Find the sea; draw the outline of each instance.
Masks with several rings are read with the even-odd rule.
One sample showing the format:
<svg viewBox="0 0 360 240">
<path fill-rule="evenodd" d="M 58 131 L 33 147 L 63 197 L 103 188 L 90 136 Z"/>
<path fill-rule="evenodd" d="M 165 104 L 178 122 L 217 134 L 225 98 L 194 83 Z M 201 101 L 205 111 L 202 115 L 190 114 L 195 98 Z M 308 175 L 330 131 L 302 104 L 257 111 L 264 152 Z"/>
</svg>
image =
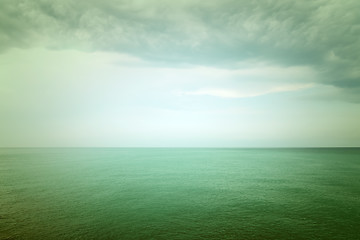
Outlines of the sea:
<svg viewBox="0 0 360 240">
<path fill-rule="evenodd" d="M 360 239 L 360 148 L 272 148 L 264 149 L 252 148 L 248 149 L 238 148 L 0 148 L 0 239 L 151 239 L 177 240 L 184 239 L 338 239 L 355 240 Z"/>
</svg>

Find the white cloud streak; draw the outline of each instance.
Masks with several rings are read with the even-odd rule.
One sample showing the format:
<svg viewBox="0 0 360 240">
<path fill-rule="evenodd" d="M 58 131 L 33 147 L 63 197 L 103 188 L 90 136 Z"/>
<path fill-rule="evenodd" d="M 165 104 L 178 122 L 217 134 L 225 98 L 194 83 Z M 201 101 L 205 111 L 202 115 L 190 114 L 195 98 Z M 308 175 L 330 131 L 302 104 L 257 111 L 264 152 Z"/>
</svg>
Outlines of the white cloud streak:
<svg viewBox="0 0 360 240">
<path fill-rule="evenodd" d="M 261 96 L 274 93 L 287 92 L 297 91 L 313 87 L 315 85 L 311 83 L 308 84 L 302 84 L 284 85 L 276 86 L 266 89 L 231 89 L 213 88 L 209 88 L 201 89 L 194 91 L 181 92 L 182 95 L 204 95 L 225 98 L 248 98 Z"/>
</svg>

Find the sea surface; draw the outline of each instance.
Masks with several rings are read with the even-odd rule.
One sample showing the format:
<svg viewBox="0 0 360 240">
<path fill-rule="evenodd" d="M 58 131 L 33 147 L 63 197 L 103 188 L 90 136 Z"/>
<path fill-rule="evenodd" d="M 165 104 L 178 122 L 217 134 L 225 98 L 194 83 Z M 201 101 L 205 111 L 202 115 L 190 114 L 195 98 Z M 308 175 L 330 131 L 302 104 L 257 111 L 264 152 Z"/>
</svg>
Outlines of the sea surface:
<svg viewBox="0 0 360 240">
<path fill-rule="evenodd" d="M 97 148 L 9 149 L 1 148 L 0 153 L 0 239 L 175 239 L 360 239 L 360 148 L 264 149 L 158 148 Z"/>
</svg>

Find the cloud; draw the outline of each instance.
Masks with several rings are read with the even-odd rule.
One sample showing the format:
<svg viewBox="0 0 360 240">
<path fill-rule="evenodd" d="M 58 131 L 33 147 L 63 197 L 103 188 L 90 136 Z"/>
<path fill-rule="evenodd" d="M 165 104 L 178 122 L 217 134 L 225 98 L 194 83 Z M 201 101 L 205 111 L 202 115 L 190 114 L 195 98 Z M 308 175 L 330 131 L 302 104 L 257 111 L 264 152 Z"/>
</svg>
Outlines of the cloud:
<svg viewBox="0 0 360 240">
<path fill-rule="evenodd" d="M 13 47 L 24 48 L 42 47 L 54 49 L 75 49 L 85 51 L 107 51 L 128 54 L 152 62 L 158 62 L 164 65 L 177 66 L 208 66 L 231 69 L 237 67 L 237 63 L 251 59 L 268 62 L 283 66 L 309 66 L 319 73 L 318 83 L 331 85 L 344 89 L 360 89 L 360 57 L 358 53 L 360 49 L 360 19 L 357 11 L 360 7 L 360 2 L 355 0 L 343 1 L 330 0 L 304 1 L 238 1 L 232 0 L 186 1 L 173 1 L 159 0 L 139 1 L 108 0 L 100 1 L 40 0 L 36 1 L 16 0 L 3 0 L 0 12 L 0 51 L 5 51 Z M 354 91 L 347 90 L 351 95 Z"/>
<path fill-rule="evenodd" d="M 312 84 L 298 84 L 296 85 L 287 85 L 277 86 L 267 89 L 260 90 L 256 89 L 251 90 L 251 89 L 246 90 L 220 89 L 213 88 L 207 89 L 202 89 L 194 91 L 184 92 L 180 93 L 186 95 L 205 95 L 226 98 L 248 98 L 260 96 L 269 94 L 274 93 L 284 92 L 297 91 L 312 87 L 314 85 Z"/>
</svg>

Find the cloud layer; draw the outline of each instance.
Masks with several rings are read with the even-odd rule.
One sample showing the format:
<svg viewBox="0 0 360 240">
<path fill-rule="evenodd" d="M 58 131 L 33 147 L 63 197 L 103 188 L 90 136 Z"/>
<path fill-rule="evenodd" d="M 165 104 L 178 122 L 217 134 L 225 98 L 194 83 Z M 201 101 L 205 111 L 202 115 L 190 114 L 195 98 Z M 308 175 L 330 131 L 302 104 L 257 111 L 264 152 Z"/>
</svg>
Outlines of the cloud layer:
<svg viewBox="0 0 360 240">
<path fill-rule="evenodd" d="M 256 91 L 252 90 L 243 90 L 221 89 L 216 89 L 212 88 L 208 89 L 202 89 L 195 91 L 185 92 L 181 94 L 190 95 L 205 95 L 218 97 L 229 98 L 247 98 L 260 96 L 269 94 L 274 93 L 287 92 L 292 91 L 296 91 L 312 87 L 312 84 L 305 84 L 303 85 L 283 85 L 261 90 L 257 89 Z"/>
<path fill-rule="evenodd" d="M 229 0 L 191 1 L 169 1 L 161 0 L 139 1 L 122 1 L 108 0 L 102 1 L 4 0 L 0 12 L 0 50 L 4 51 L 12 47 L 26 48 L 39 46 L 57 49 L 81 49 L 85 51 L 112 51 L 130 54 L 141 58 L 173 65 L 209 65 L 227 68 L 236 68 L 239 61 L 254 59 L 285 66 L 311 66 L 322 75 L 319 82 L 343 88 L 360 88 L 360 58 L 358 53 L 360 49 L 360 18 L 357 10 L 360 8 L 360 1 L 338 1 L 334 0 L 300 1 L 233 1 Z"/>
</svg>

